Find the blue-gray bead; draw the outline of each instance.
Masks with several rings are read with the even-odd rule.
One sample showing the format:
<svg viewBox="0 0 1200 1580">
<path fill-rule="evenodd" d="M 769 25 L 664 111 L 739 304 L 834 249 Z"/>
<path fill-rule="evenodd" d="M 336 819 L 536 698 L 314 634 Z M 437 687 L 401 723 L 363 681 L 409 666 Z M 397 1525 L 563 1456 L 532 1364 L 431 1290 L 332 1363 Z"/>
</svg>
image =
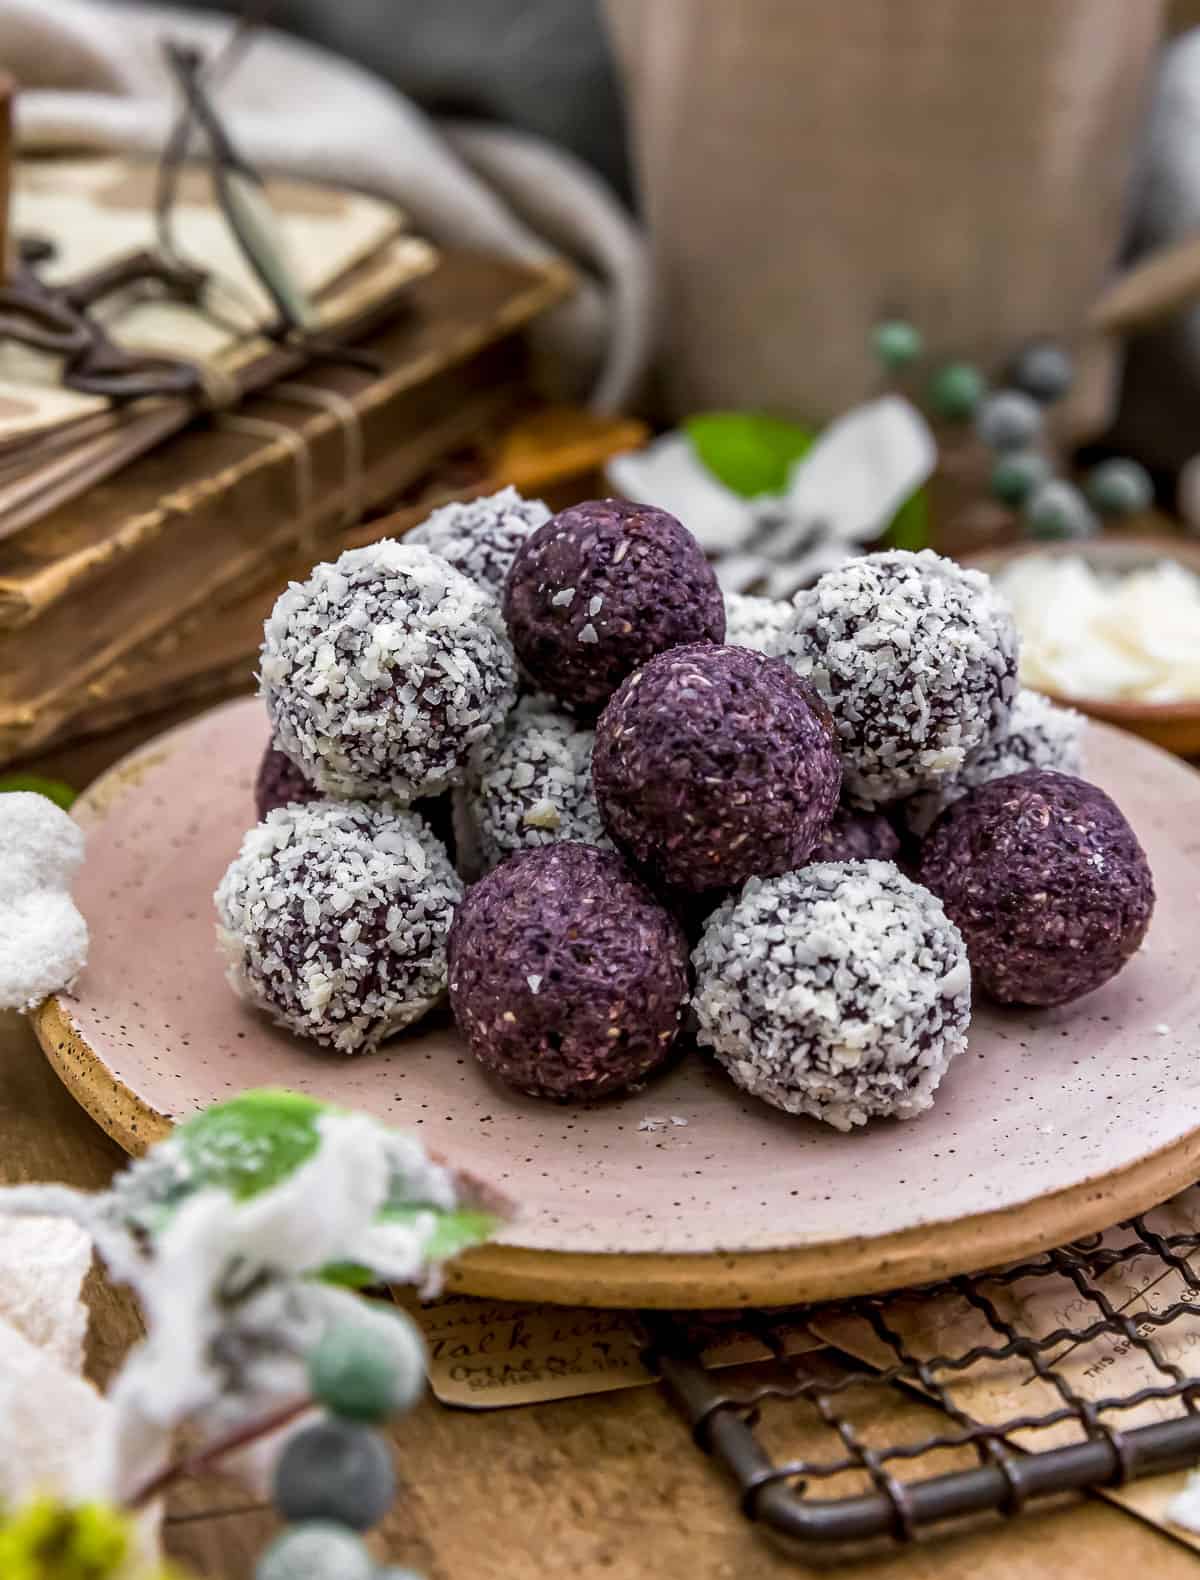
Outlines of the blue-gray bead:
<svg viewBox="0 0 1200 1580">
<path fill-rule="evenodd" d="M 1015 450 L 998 455 L 992 469 L 989 486 L 993 497 L 1014 508 L 1023 505 L 1032 493 L 1051 477 L 1050 462 L 1040 452 L 1033 450 Z"/>
<path fill-rule="evenodd" d="M 1058 400 L 1069 390 L 1074 378 L 1074 365 L 1070 354 L 1058 343 L 1046 340 L 1027 345 L 1017 356 L 1012 367 L 1012 381 L 1016 387 L 1044 404 Z"/>
<path fill-rule="evenodd" d="M 374 1580 L 375 1571 L 372 1558 L 360 1538 L 337 1525 L 315 1522 L 283 1531 L 263 1552 L 256 1567 L 254 1580 Z"/>
<path fill-rule="evenodd" d="M 396 1480 L 391 1455 L 381 1436 L 365 1427 L 337 1419 L 322 1421 L 296 1432 L 285 1445 L 276 1463 L 273 1481 L 273 1500 L 283 1517 L 292 1522 L 316 1520 L 331 1521 L 355 1530 L 367 1530 L 387 1512 L 396 1494 Z"/>
<path fill-rule="evenodd" d="M 425 1578 L 416 1571 L 406 1567 L 389 1565 L 376 1570 L 372 1580 L 425 1580 Z"/>
<path fill-rule="evenodd" d="M 1042 427 L 1041 408 L 1031 396 L 1016 390 L 1002 390 L 988 396 L 982 401 L 976 416 L 976 432 L 981 441 L 992 449 L 999 451 L 1022 449 L 1034 441 Z"/>
<path fill-rule="evenodd" d="M 1103 514 L 1115 516 L 1137 514 L 1150 508 L 1154 495 L 1153 483 L 1149 473 L 1137 461 L 1121 458 L 1114 458 L 1098 464 L 1086 478 L 1086 491 L 1091 504 Z"/>
<path fill-rule="evenodd" d="M 1099 524 L 1082 493 L 1072 484 L 1062 479 L 1054 479 L 1045 483 L 1034 492 L 1027 503 L 1025 514 L 1026 529 L 1031 537 L 1042 539 L 1073 539 L 1091 536 L 1098 530 Z"/>
</svg>

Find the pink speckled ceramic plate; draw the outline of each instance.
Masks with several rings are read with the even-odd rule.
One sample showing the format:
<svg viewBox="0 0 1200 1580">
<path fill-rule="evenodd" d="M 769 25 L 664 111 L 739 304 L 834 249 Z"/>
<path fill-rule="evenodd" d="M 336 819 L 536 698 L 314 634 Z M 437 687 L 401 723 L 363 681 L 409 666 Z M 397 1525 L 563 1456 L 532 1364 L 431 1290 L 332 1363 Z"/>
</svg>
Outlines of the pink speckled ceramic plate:
<svg viewBox="0 0 1200 1580">
<path fill-rule="evenodd" d="M 163 1133 L 171 1121 L 250 1085 L 279 1084 L 366 1109 L 417 1133 L 458 1164 L 503 1188 L 522 1209 L 499 1243 L 463 1258 L 453 1278 L 472 1293 L 614 1305 L 704 1306 L 783 1302 L 882 1288 L 993 1264 L 1099 1228 L 1162 1199 L 1200 1174 L 1200 989 L 1196 970 L 1200 883 L 1200 775 L 1132 737 L 1098 726 L 1088 733 L 1089 774 L 1121 802 L 1147 848 L 1161 895 L 1147 947 L 1115 982 L 1073 1008 L 1030 1014 L 978 1007 L 968 1052 L 952 1067 L 930 1115 L 845 1136 L 744 1099 L 703 1057 L 691 1056 L 639 1094 L 589 1110 L 553 1107 L 512 1093 L 482 1073 L 445 1019 L 362 1059 L 319 1054 L 242 1006 L 226 987 L 214 943 L 211 893 L 252 817 L 251 784 L 267 731 L 258 703 L 239 701 L 156 741 L 108 775 L 78 805 L 90 846 L 77 897 L 92 926 L 92 960 L 73 1000 L 50 1001 L 38 1018 L 43 1044 L 62 1077 L 104 1127 L 134 1150 Z"/>
</svg>

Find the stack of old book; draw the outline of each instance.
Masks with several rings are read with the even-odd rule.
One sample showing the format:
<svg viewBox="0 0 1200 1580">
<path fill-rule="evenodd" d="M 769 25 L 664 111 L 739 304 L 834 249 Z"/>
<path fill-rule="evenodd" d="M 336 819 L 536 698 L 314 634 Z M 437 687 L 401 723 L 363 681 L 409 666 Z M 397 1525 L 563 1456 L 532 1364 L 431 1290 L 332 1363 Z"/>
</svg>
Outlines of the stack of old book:
<svg viewBox="0 0 1200 1580">
<path fill-rule="evenodd" d="M 102 729 L 191 697 L 219 696 L 249 685 L 263 616 L 283 585 L 319 559 L 416 522 L 433 504 L 510 482 L 544 488 L 586 469 L 639 437 L 636 427 L 549 416 L 541 404 L 525 330 L 571 288 L 562 265 L 524 266 L 459 252 L 438 253 L 406 232 L 396 210 L 356 196 L 293 185 L 275 196 L 327 328 L 349 336 L 372 357 L 372 370 L 332 359 L 280 367 L 281 350 L 246 326 L 180 325 L 176 305 L 135 299 L 123 312 L 138 315 L 136 341 L 211 360 L 226 393 L 218 410 L 147 443 L 146 424 L 166 423 L 163 400 L 114 409 L 62 390 L 49 374 L 31 378 L 27 352 L 0 349 L 0 452 L 26 449 L 26 464 L 0 473 L 0 763 L 27 757 L 50 743 Z M 103 205 L 105 246 L 144 244 L 146 171 L 92 160 L 86 186 L 88 202 Z M 231 298 L 256 306 L 198 192 L 188 245 L 238 282 Z M 14 230 L 63 216 L 62 163 L 34 178 L 44 202 L 41 216 L 17 202 Z M 79 246 L 65 246 L 55 266 L 77 271 L 104 264 Z M 98 162 L 110 167 L 99 190 L 93 173 Z"/>
</svg>

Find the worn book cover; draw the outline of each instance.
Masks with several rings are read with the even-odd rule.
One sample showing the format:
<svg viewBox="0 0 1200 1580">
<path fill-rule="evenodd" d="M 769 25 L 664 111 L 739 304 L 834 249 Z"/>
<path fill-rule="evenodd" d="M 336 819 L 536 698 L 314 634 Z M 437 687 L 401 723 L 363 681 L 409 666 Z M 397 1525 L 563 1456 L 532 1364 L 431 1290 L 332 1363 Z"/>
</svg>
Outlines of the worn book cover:
<svg viewBox="0 0 1200 1580">
<path fill-rule="evenodd" d="M 522 327 L 562 297 L 570 277 L 560 266 L 530 267 L 452 253 L 433 274 L 415 283 L 404 313 L 370 342 L 383 367 L 378 377 L 334 363 L 311 367 L 285 390 L 268 391 L 230 416 L 196 426 L 26 532 L 0 543 L 0 753 L 7 757 L 38 743 L 43 702 L 82 687 L 127 652 L 204 607 L 214 607 L 301 550 L 318 559 L 322 538 L 400 494 L 445 453 L 468 441 L 480 419 L 478 398 L 530 384 Z"/>
</svg>

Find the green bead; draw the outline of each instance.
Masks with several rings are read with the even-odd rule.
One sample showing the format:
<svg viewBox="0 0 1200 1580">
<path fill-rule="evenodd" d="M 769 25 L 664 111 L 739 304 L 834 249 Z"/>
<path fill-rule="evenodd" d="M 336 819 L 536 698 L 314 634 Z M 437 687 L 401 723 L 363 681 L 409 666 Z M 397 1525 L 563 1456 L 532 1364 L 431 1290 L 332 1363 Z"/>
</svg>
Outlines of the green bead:
<svg viewBox="0 0 1200 1580">
<path fill-rule="evenodd" d="M 978 369 L 968 363 L 956 362 L 944 365 L 934 376 L 929 387 L 929 399 L 934 412 L 940 417 L 949 421 L 962 422 L 973 416 L 986 390 L 986 381 Z"/>
<path fill-rule="evenodd" d="M 1120 458 L 1114 458 L 1100 464 L 1091 471 L 1086 481 L 1087 495 L 1093 507 L 1105 515 L 1116 516 L 1138 514 L 1148 509 L 1153 501 L 1153 484 L 1149 473 L 1136 461 Z"/>
<path fill-rule="evenodd" d="M 1016 451 L 1000 455 L 994 464 L 990 478 L 990 492 L 995 498 L 1012 507 L 1020 507 L 1036 489 L 1050 478 L 1050 463 L 1038 451 Z"/>
<path fill-rule="evenodd" d="M 309 1385 L 315 1399 L 337 1416 L 357 1422 L 378 1423 L 415 1405 L 425 1387 L 425 1358 L 423 1342 L 414 1322 L 403 1312 L 381 1316 L 369 1324 L 339 1323 L 324 1333 L 308 1356 Z"/>
<path fill-rule="evenodd" d="M 923 342 L 919 331 L 907 321 L 897 319 L 880 322 L 872 329 L 871 342 L 873 351 L 880 363 L 890 371 L 896 371 L 911 365 L 922 354 Z"/>
</svg>

